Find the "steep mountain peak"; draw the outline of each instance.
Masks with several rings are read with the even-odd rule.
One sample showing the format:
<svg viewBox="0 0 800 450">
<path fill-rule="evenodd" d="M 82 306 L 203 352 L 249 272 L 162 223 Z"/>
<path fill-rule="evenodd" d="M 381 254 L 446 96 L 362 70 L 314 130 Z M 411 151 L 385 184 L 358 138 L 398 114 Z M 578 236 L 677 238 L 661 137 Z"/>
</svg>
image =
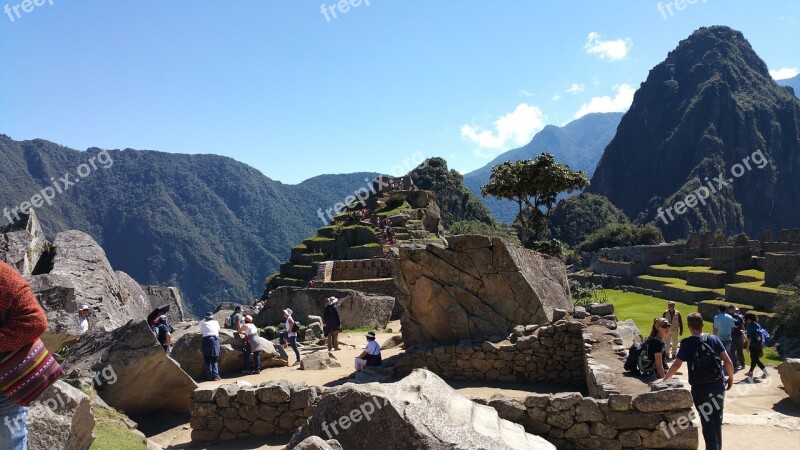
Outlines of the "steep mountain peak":
<svg viewBox="0 0 800 450">
<path fill-rule="evenodd" d="M 635 94 L 633 104 L 620 123 L 617 134 L 606 149 L 593 178 L 589 191 L 605 195 L 632 218 L 644 221 L 655 220 L 658 208 L 669 208 L 708 179 L 724 173 L 730 178 L 730 169 L 757 151 L 762 151 L 768 163 L 716 192 L 712 203 L 659 224 L 668 238 L 684 237 L 691 230 L 722 228 L 728 233 L 748 232 L 754 235 L 764 229 L 788 226 L 797 220 L 786 206 L 792 205 L 797 210 L 797 201 L 785 197 L 796 184 L 797 159 L 799 148 L 800 102 L 772 79 L 765 63 L 761 60 L 741 33 L 723 25 L 698 29 L 670 52 L 666 59 L 651 70 L 647 79 Z"/>
</svg>

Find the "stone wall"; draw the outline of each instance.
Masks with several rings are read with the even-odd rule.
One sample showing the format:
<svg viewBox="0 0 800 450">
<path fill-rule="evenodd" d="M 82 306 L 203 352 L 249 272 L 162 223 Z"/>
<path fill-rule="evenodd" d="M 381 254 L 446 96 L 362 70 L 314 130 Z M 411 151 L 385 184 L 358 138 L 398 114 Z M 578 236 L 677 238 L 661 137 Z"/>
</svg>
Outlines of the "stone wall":
<svg viewBox="0 0 800 450">
<path fill-rule="evenodd" d="M 392 273 L 387 259 L 374 259 L 338 260 L 333 262 L 333 269 L 331 279 L 327 281 L 361 280 L 380 279 L 391 278 Z"/>
<path fill-rule="evenodd" d="M 711 253 L 711 268 L 717 270 L 721 270 L 732 273 L 753 268 L 752 253 L 750 246 L 738 246 L 736 247 L 715 247 L 710 249 Z"/>
<path fill-rule="evenodd" d="M 327 298 L 333 296 L 339 299 L 338 305 L 342 328 L 367 327 L 379 329 L 385 327 L 390 319 L 396 301 L 394 297 L 368 294 L 363 292 L 351 290 L 318 288 L 308 289 L 293 287 L 280 287 L 272 291 L 264 307 L 254 318 L 254 323 L 259 327 L 272 326 L 283 322 L 283 309 L 288 308 L 293 309 L 293 317 L 302 324 L 310 323 L 309 315 L 322 316 Z"/>
<path fill-rule="evenodd" d="M 314 284 L 318 287 L 328 289 L 352 290 L 369 294 L 393 297 L 395 300 L 390 320 L 399 320 L 402 316 L 403 312 L 403 308 L 399 301 L 397 301 L 398 293 L 395 282 L 393 278 L 388 278 L 384 279 L 342 281 L 318 282 Z"/>
<path fill-rule="evenodd" d="M 779 299 L 779 295 L 776 293 L 750 288 L 734 285 L 736 284 L 728 284 L 725 288 L 725 300 L 732 303 L 741 303 L 754 306 L 757 309 L 764 311 L 771 311 Z"/>
<path fill-rule="evenodd" d="M 603 248 L 597 254 L 599 258 L 614 261 L 637 263 L 647 265 L 661 264 L 666 262 L 668 256 L 677 252 L 677 250 L 683 248 L 683 244 L 662 244 L 658 245 L 643 245 L 627 247 Z"/>
<path fill-rule="evenodd" d="M 800 251 L 793 253 L 767 253 L 764 260 L 765 282 L 764 286 L 775 287 L 795 281 L 800 274 Z"/>
<path fill-rule="evenodd" d="M 313 415 L 314 407 L 322 390 L 318 387 L 301 384 L 292 384 L 285 380 L 265 382 L 256 387 L 247 383 L 223 385 L 215 388 L 201 388 L 194 391 L 190 423 L 193 441 L 227 440 L 250 436 L 262 436 L 293 433 Z"/>
<path fill-rule="evenodd" d="M 414 349 L 409 349 L 401 357 L 396 366 L 397 374 L 403 376 L 418 368 L 427 368 L 443 378 L 457 380 L 484 380 L 516 382 L 542 382 L 561 383 L 573 386 L 585 387 L 584 350 L 583 323 L 560 321 L 550 326 L 539 327 L 532 325 L 515 330 L 514 343 L 507 341 L 496 344 L 488 342 Z"/>
<path fill-rule="evenodd" d="M 523 425 L 528 432 L 544 437 L 560 449 L 607 449 L 611 450 L 655 448 L 696 449 L 698 445 L 698 429 L 689 421 L 693 405 L 691 395 L 687 389 L 677 388 L 646 393 L 633 398 L 628 395 L 612 395 L 609 399 L 599 400 L 576 393 L 544 394 L 534 394 L 520 400 L 497 396 L 485 403 L 497 410 L 501 418 Z"/>
</svg>

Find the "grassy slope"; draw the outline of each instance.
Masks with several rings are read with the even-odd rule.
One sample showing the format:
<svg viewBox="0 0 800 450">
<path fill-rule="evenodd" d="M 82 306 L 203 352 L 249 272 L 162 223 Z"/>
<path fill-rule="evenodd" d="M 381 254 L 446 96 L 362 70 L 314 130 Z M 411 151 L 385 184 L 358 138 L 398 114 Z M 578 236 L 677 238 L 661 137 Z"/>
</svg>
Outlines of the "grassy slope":
<svg viewBox="0 0 800 450">
<path fill-rule="evenodd" d="M 614 304 L 616 314 L 619 320 L 633 319 L 642 334 L 648 336 L 654 318 L 660 316 L 667 307 L 667 301 L 665 300 L 645 295 L 617 290 L 604 290 L 610 302 Z M 684 317 L 693 312 L 697 312 L 697 306 L 676 302 L 676 309 L 680 311 Z M 768 364 L 781 364 L 774 349 L 768 349 L 762 361 Z M 703 331 L 711 332 L 712 327 L 709 321 Z M 749 365 L 749 355 L 745 351 L 745 357 Z M 688 329 L 684 330 L 684 336 L 688 335 Z"/>
</svg>

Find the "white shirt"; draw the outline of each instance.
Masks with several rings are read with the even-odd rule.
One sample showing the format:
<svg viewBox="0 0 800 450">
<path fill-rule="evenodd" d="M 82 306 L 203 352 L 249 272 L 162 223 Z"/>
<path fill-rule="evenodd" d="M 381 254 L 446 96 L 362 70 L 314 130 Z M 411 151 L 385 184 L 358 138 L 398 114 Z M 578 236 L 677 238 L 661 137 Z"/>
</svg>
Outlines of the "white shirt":
<svg viewBox="0 0 800 450">
<path fill-rule="evenodd" d="M 203 337 L 211 336 L 215 336 L 219 337 L 220 325 L 218 321 L 214 320 L 208 321 L 204 320 L 199 323 L 201 333 Z"/>
<path fill-rule="evenodd" d="M 244 333 L 248 336 L 258 335 L 258 330 L 256 326 L 251 323 L 247 323 L 242 326 L 247 329 Z"/>
<path fill-rule="evenodd" d="M 296 337 L 297 335 L 297 333 L 293 331 L 292 332 L 292 327 L 290 321 L 288 320 L 292 317 L 290 315 L 289 318 L 286 319 L 285 326 L 286 329 L 288 334 L 286 335 L 289 337 Z"/>
<path fill-rule="evenodd" d="M 89 324 L 88 317 L 82 317 L 78 316 L 79 320 L 80 332 L 81 335 L 86 333 L 89 329 Z"/>
<path fill-rule="evenodd" d="M 380 354 L 381 349 L 379 344 L 375 341 L 371 341 L 366 344 L 365 350 L 368 355 L 376 355 Z"/>
</svg>

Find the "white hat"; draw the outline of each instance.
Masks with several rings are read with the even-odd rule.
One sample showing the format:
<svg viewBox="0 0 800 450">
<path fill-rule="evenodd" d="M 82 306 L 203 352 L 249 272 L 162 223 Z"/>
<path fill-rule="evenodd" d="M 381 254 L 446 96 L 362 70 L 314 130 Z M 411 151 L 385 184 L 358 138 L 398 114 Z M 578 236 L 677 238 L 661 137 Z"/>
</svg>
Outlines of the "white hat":
<svg viewBox="0 0 800 450">
<path fill-rule="evenodd" d="M 331 303 L 334 304 L 335 304 L 340 300 L 334 296 L 335 297 L 331 297 Z"/>
<path fill-rule="evenodd" d="M 83 305 L 82 304 L 78 310 L 79 311 L 91 310 L 90 309 L 90 307 L 88 305 L 84 304 Z"/>
<path fill-rule="evenodd" d="M 293 311 L 291 309 L 287 308 L 288 309 L 284 309 L 283 312 L 284 313 L 288 315 L 292 315 Z"/>
</svg>

